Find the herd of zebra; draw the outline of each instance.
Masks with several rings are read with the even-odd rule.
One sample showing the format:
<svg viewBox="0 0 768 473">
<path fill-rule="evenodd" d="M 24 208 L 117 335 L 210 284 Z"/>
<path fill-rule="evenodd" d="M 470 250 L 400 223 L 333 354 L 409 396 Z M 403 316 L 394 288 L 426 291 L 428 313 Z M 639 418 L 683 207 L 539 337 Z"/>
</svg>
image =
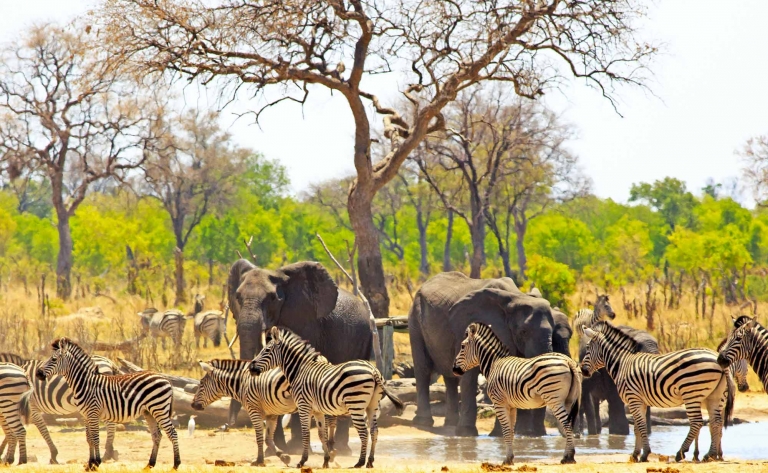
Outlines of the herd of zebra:
<svg viewBox="0 0 768 473">
<path fill-rule="evenodd" d="M 472 322 L 467 328 L 452 369 L 458 377 L 477 366 L 487 381 L 487 391 L 501 425 L 507 452 L 503 463 L 510 464 L 514 461 L 513 441 L 517 409 L 549 408 L 561 425 L 567 442 L 561 463 L 575 462 L 574 427 L 582 397 L 582 381 L 603 368 L 614 382 L 634 421 L 635 436 L 634 461 L 647 461 L 650 452 L 647 412 L 648 407 L 668 408 L 684 405 L 690 424 L 689 432 L 674 458 L 681 462 L 695 441 L 694 460 L 698 461 L 698 435 L 703 425 L 702 406 L 708 410 L 711 445 L 703 460 L 723 460 L 722 434 L 732 417 L 736 392 L 734 376 L 745 377 L 748 363 L 768 388 L 768 331 L 753 318 L 742 316 L 734 320 L 734 329 L 720 346 L 718 351 L 696 348 L 662 354 L 646 352 L 638 340 L 609 321 L 598 303 L 594 311 L 579 311 L 573 322 L 584 341 L 579 363 L 560 353 L 550 353 L 531 358 L 514 358 L 488 325 Z M 273 327 L 263 350 L 252 360 L 213 360 L 199 363 L 204 374 L 191 404 L 198 411 L 222 397 L 234 398 L 244 404 L 255 430 L 258 455 L 253 465 L 264 466 L 266 456 L 277 455 L 287 462 L 286 456 L 276 449 L 273 438 L 278 416 L 298 412 L 301 422 L 303 452 L 298 467 L 303 466 L 309 457 L 309 426 L 314 418 L 323 449 L 323 467 L 327 467 L 334 454 L 334 434 L 337 416 L 350 416 L 361 440 L 361 452 L 356 467 L 373 467 L 378 431 L 379 402 L 386 396 L 400 412 L 404 404 L 386 387 L 381 373 L 366 359 L 334 365 L 290 330 Z M 89 452 L 87 470 L 95 470 L 103 461 L 114 457 L 115 425 L 144 417 L 154 443 L 147 467 L 154 467 L 163 431 L 173 444 L 174 470 L 180 465 L 178 438 L 173 422 L 173 388 L 165 375 L 148 371 L 120 374 L 119 368 L 107 358 L 90 354 L 68 338 L 59 338 L 51 343 L 52 353 L 46 361 L 28 360 L 12 354 L 0 354 L 0 422 L 5 434 L 0 453 L 7 448 L 4 463 L 13 463 L 17 443 L 20 464 L 27 461 L 24 424 L 31 419 L 47 443 L 54 464 L 58 453 L 43 419 L 43 414 L 67 415 L 78 411 L 84 418 Z M 99 421 L 107 423 L 107 443 L 103 457 L 99 448 Z"/>
</svg>

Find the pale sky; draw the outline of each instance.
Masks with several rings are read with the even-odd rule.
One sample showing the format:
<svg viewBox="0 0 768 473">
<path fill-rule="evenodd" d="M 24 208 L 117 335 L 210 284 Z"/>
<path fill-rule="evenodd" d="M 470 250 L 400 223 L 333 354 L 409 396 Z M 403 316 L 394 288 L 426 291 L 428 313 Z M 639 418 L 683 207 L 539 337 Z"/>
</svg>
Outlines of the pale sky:
<svg viewBox="0 0 768 473">
<path fill-rule="evenodd" d="M 735 2 L 704 0 L 675 0 L 654 3 L 642 31 L 644 37 L 665 44 L 665 51 L 652 64 L 653 82 L 649 84 L 655 97 L 640 89 L 624 88 L 619 92 L 621 118 L 596 91 L 574 83 L 561 92 L 553 92 L 544 100 L 575 126 L 580 136 L 571 143 L 571 147 L 579 156 L 585 173 L 592 178 L 596 195 L 626 202 L 631 184 L 671 176 L 684 180 L 696 194 L 709 177 L 718 182 L 740 176 L 740 161 L 734 153 L 749 137 L 768 132 L 768 3 L 764 0 L 742 0 Z M 244 101 L 223 112 L 224 120 L 238 141 L 282 162 L 288 168 L 294 191 L 301 192 L 308 184 L 353 172 L 352 157 L 353 124 L 347 107 L 340 97 L 319 89 L 310 102 L 302 108 L 286 103 L 263 114 L 261 129 L 246 118 L 234 121 L 233 112 L 255 108 L 256 103 Z M 95 2 L 87 0 L 0 0 L 0 40 L 10 40 L 31 22 L 51 19 L 65 21 L 84 11 Z M 372 89 L 396 89 L 398 78 L 394 75 L 378 77 Z M 201 106 L 210 102 L 193 90 L 188 93 L 188 104 Z"/>
</svg>

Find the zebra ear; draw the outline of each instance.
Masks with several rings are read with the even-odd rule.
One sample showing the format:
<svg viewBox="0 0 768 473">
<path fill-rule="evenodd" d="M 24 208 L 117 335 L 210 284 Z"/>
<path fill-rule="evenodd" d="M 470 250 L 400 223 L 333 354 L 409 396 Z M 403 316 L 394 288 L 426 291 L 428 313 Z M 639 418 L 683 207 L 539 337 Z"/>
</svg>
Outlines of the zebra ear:
<svg viewBox="0 0 768 473">
<path fill-rule="evenodd" d="M 595 331 L 590 328 L 589 328 L 584 325 L 582 325 L 582 329 L 585 336 L 588 340 L 592 338 L 598 334 Z"/>
<path fill-rule="evenodd" d="M 212 372 L 213 372 L 214 368 L 211 364 L 199 360 L 198 362 L 202 370 L 207 373 Z"/>
<path fill-rule="evenodd" d="M 277 326 L 273 326 L 270 333 L 272 340 L 276 343 L 280 342 L 280 334 L 279 330 Z"/>
</svg>

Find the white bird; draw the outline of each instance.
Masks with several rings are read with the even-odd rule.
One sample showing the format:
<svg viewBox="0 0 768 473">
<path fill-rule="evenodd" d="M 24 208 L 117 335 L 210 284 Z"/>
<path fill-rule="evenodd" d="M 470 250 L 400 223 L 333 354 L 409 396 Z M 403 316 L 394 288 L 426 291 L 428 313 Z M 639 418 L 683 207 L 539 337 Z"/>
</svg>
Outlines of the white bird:
<svg viewBox="0 0 768 473">
<path fill-rule="evenodd" d="M 191 439 L 192 438 L 194 437 L 195 427 L 195 421 L 194 419 L 198 416 L 194 415 L 190 415 L 190 419 L 188 423 L 188 435 Z"/>
</svg>

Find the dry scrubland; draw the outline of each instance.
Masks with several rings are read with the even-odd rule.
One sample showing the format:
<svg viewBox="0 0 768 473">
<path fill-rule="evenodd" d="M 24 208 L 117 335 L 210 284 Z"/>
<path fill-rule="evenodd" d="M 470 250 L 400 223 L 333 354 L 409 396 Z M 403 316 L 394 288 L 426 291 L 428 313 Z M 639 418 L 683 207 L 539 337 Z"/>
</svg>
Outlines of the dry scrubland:
<svg viewBox="0 0 768 473">
<path fill-rule="evenodd" d="M 63 303 L 50 297 L 44 316 L 35 288 L 26 294 L 23 288 L 0 288 L 0 332 L 6 335 L 0 339 L 0 351 L 10 351 L 29 356 L 44 357 L 51 338 L 64 335 L 91 344 L 95 342 L 117 342 L 138 337 L 141 331 L 137 311 L 153 305 L 140 297 L 109 293 L 109 297 L 88 295 Z M 715 305 L 714 316 L 696 316 L 692 301 L 685 298 L 677 309 L 663 309 L 663 295 L 657 291 L 657 307 L 653 319 L 656 335 L 664 349 L 670 350 L 690 346 L 715 347 L 729 329 L 730 317 L 752 309 Z M 182 472 L 220 472 L 255 471 L 247 464 L 255 455 L 253 430 L 237 429 L 224 433 L 199 430 L 195 439 L 187 438 L 186 429 L 181 429 Z M 578 465 L 564 467 L 544 462 L 514 465 L 511 471 L 536 471 L 544 473 L 625 471 L 642 473 L 731 472 L 768 472 L 768 463 L 752 462 L 709 464 L 668 464 L 653 456 L 650 464 L 628 464 L 628 455 L 577 456 Z M 132 345 L 132 350 L 101 352 L 112 357 L 125 357 L 144 367 L 194 377 L 201 376 L 195 360 L 230 356 L 225 344 L 218 348 L 195 349 L 192 323 L 188 322 L 182 348 L 175 352 L 169 339 L 167 350 L 156 340 L 147 337 Z M 47 465 L 48 451 L 37 430 L 28 427 L 29 452 L 37 456 L 40 462 L 14 468 L 19 471 L 82 471 L 82 463 L 88 455 L 83 431 L 61 433 L 61 427 L 52 427 L 54 439 L 59 448 L 61 461 L 73 463 L 54 467 Z M 120 462 L 103 464 L 101 472 L 135 471 L 144 467 L 151 445 L 149 435 L 142 431 L 118 432 L 116 447 L 120 454 Z M 467 472 L 484 471 L 480 463 L 447 463 L 441 458 L 397 459 L 379 455 L 375 471 L 398 472 L 436 472 L 440 471 Z M 647 320 L 645 291 L 625 290 L 626 308 L 621 293 L 612 294 L 611 300 L 617 313 L 616 322 L 646 329 Z M 735 416 L 752 421 L 768 420 L 768 400 L 756 376 L 750 372 L 751 393 L 739 394 Z M 440 430 L 430 432 L 410 427 L 406 420 L 382 428 L 379 441 L 385 443 L 403 439 L 435 436 Z M 411 357 L 407 333 L 395 333 L 397 361 L 406 361 Z M 407 293 L 393 294 L 392 315 L 406 314 L 412 297 Z M 157 470 L 170 470 L 170 443 L 163 438 Z M 593 293 L 583 286 L 571 299 L 571 308 L 582 307 Z M 206 309 L 217 308 L 222 296 L 219 289 L 207 293 Z M 270 467 L 259 471 L 284 471 L 283 465 L 275 458 L 268 460 Z M 352 465 L 356 458 L 340 457 L 336 459 L 337 467 Z M 482 419 L 478 425 L 481 433 L 488 433 L 492 419 Z M 314 453 L 307 464 L 317 470 L 322 458 Z M 235 462 L 233 466 L 216 466 L 207 463 L 219 459 Z M 642 310 L 634 318 L 629 306 L 633 300 Z M 757 304 L 758 317 L 768 308 L 768 304 Z M 230 336 L 235 332 L 231 319 L 227 329 Z M 577 341 L 572 340 L 572 354 L 577 354 Z M 294 466 L 299 456 L 293 455 L 290 463 Z M 496 463 L 501 458 L 488 458 Z M 89 308 L 99 307 L 101 312 Z"/>
</svg>

